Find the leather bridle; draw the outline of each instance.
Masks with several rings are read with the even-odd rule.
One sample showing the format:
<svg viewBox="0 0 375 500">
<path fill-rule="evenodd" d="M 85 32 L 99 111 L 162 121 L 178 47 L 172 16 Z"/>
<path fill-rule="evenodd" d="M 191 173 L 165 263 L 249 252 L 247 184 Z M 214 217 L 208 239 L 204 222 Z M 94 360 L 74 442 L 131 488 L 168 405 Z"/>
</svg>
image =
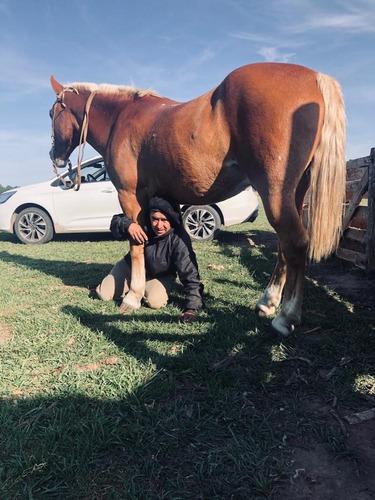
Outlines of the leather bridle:
<svg viewBox="0 0 375 500">
<path fill-rule="evenodd" d="M 73 186 L 76 191 L 79 190 L 81 182 L 81 166 L 83 158 L 84 150 L 86 144 L 89 124 L 89 112 L 91 105 L 97 91 L 92 91 L 89 96 L 86 103 L 81 128 L 78 147 L 77 164 L 76 175 Z M 66 109 L 66 105 L 64 102 L 64 96 L 65 92 L 72 92 L 79 95 L 79 91 L 73 87 L 66 87 L 58 94 L 52 108 L 52 129 L 51 136 L 52 150 L 54 153 L 55 139 L 55 120 L 58 115 Z M 56 163 L 54 158 L 52 158 L 52 163 L 54 171 L 57 176 L 63 183 L 66 188 L 68 188 L 66 181 L 58 172 Z M 72 170 L 72 165 L 69 157 L 68 162 L 67 160 L 69 176 Z M 56 104 L 60 104 L 62 108 L 60 112 L 56 115 Z"/>
</svg>

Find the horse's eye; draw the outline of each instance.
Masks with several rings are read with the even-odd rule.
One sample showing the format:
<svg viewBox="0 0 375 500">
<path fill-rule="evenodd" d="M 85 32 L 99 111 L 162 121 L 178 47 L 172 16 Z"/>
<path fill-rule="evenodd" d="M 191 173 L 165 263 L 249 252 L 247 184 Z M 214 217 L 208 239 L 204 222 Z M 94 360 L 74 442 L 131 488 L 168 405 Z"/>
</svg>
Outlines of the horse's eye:
<svg viewBox="0 0 375 500">
<path fill-rule="evenodd" d="M 49 115 L 52 120 L 53 117 L 53 112 L 51 108 L 49 111 Z"/>
</svg>

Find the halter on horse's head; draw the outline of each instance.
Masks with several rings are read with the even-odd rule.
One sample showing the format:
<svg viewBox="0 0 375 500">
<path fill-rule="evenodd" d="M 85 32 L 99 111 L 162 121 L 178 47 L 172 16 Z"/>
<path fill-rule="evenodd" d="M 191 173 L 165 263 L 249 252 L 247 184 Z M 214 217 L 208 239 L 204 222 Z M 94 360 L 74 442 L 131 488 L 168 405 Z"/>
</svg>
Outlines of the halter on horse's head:
<svg viewBox="0 0 375 500">
<path fill-rule="evenodd" d="M 76 185 L 78 190 L 80 183 L 80 168 L 83 157 L 84 148 L 86 141 L 88 129 L 88 116 L 90 107 L 96 91 L 92 91 L 86 102 L 83 116 L 82 123 L 78 123 L 76 116 L 64 101 L 65 93 L 70 92 L 79 96 L 79 91 L 73 87 L 65 87 L 58 82 L 52 75 L 51 78 L 51 84 L 53 89 L 56 93 L 56 100 L 50 111 L 50 115 L 52 122 L 52 127 L 51 140 L 52 146 L 50 152 L 50 157 L 52 161 L 54 170 L 57 174 L 57 168 L 63 168 L 68 164 L 70 171 L 71 169 L 70 156 L 74 149 L 79 146 L 77 165 Z"/>
</svg>

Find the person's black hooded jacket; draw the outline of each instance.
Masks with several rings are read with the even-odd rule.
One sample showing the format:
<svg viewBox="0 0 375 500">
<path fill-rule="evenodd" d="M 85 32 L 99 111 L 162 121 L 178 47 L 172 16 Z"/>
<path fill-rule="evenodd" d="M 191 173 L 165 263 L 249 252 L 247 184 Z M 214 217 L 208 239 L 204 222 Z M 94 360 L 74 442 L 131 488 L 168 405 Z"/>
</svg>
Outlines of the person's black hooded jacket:
<svg viewBox="0 0 375 500">
<path fill-rule="evenodd" d="M 149 211 L 159 211 L 166 215 L 172 226 L 169 232 L 160 237 L 155 235 L 149 223 L 144 229 L 148 237 L 144 251 L 145 259 L 146 281 L 166 275 L 178 276 L 184 288 L 186 297 L 185 304 L 185 310 L 198 310 L 202 308 L 202 295 L 203 287 L 201 283 L 195 254 L 189 237 L 183 226 L 178 207 L 174 208 L 167 200 L 154 196 L 149 202 Z M 113 236 L 117 239 L 123 240 L 129 238 L 128 228 L 133 221 L 123 214 L 113 215 L 110 228 Z M 131 264 L 130 253 L 124 258 Z"/>
</svg>

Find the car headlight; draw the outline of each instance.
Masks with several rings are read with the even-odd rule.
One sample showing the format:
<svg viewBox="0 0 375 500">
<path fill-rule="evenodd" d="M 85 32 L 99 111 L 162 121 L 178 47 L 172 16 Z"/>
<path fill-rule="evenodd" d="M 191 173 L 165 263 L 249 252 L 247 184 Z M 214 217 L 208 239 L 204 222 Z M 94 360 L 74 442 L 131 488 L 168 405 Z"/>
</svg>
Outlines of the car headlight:
<svg viewBox="0 0 375 500">
<path fill-rule="evenodd" d="M 2 204 L 4 203 L 16 193 L 16 191 L 9 191 L 0 194 L 0 204 Z"/>
</svg>

